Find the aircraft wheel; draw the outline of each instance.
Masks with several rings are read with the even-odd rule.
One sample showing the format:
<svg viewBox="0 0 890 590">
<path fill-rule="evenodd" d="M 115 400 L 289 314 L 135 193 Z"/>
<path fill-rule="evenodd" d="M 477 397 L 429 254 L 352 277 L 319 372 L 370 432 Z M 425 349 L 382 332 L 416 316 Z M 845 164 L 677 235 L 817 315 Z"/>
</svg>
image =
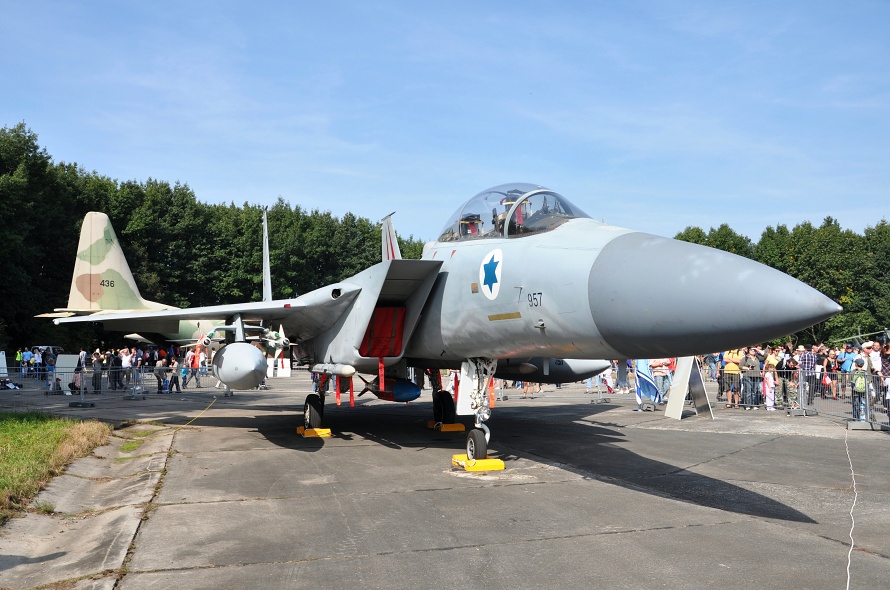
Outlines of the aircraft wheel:
<svg viewBox="0 0 890 590">
<path fill-rule="evenodd" d="M 318 394 L 312 393 L 307 396 L 304 405 L 304 425 L 306 429 L 321 428 L 324 407 L 323 402 Z"/>
<path fill-rule="evenodd" d="M 440 391 L 433 394 L 433 409 L 435 422 L 439 423 L 452 424 L 455 422 L 456 412 L 453 398 L 450 393 L 444 391 Z"/>
<path fill-rule="evenodd" d="M 480 429 L 471 429 L 468 434 L 466 445 L 467 456 L 468 460 L 487 459 L 487 443 L 485 433 Z"/>
</svg>

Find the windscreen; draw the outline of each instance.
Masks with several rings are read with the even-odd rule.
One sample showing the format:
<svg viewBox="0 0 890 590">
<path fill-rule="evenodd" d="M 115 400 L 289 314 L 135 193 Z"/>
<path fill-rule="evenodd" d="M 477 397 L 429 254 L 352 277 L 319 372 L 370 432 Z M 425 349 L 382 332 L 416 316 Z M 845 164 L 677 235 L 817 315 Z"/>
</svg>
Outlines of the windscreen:
<svg viewBox="0 0 890 590">
<path fill-rule="evenodd" d="M 438 241 L 456 241 L 487 238 L 516 237 L 552 230 L 570 219 L 589 216 L 560 195 L 543 187 L 524 183 L 514 183 L 497 186 L 479 193 L 459 208 L 449 219 Z"/>
</svg>

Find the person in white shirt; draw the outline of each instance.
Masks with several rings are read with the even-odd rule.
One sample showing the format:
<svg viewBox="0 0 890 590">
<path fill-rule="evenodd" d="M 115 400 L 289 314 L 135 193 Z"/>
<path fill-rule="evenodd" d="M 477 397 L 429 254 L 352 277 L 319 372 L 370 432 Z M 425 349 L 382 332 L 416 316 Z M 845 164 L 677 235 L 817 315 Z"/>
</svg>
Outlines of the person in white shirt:
<svg viewBox="0 0 890 590">
<path fill-rule="evenodd" d="M 132 371 L 134 354 L 129 348 L 124 348 L 120 353 L 122 377 L 125 388 L 129 387 L 132 375 Z"/>
</svg>

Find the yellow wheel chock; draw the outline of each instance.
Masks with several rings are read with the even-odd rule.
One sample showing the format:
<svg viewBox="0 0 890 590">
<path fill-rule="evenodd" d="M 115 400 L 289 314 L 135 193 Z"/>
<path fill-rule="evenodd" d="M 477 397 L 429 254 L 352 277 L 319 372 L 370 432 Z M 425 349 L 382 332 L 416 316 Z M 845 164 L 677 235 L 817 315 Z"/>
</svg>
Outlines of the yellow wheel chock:
<svg viewBox="0 0 890 590">
<path fill-rule="evenodd" d="M 427 428 L 436 430 L 442 432 L 465 432 L 465 426 L 460 423 L 448 424 L 439 422 L 429 421 L 427 423 Z"/>
<path fill-rule="evenodd" d="M 299 426 L 296 430 L 297 433 L 305 438 L 314 437 L 322 438 L 331 436 L 331 430 L 326 428 L 307 429 L 303 426 Z"/>
<path fill-rule="evenodd" d="M 461 467 L 468 472 L 494 471 L 505 470 L 505 463 L 499 459 L 478 459 L 473 461 L 469 460 L 466 454 L 457 454 L 452 456 L 452 464 Z"/>
</svg>

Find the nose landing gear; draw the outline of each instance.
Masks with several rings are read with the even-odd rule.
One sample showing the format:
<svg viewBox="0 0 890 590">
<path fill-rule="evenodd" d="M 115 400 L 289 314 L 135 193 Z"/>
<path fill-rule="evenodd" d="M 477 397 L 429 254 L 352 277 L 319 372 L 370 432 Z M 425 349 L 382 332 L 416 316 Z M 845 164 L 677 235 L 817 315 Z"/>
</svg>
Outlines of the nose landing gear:
<svg viewBox="0 0 890 590">
<path fill-rule="evenodd" d="M 488 385 L 494 374 L 497 364 L 497 359 L 477 358 L 472 358 L 461 364 L 461 386 L 459 392 L 457 414 L 462 415 L 473 415 L 475 420 L 475 428 L 469 431 L 466 443 L 467 461 L 475 461 L 487 459 L 488 455 L 488 444 L 490 440 L 490 429 L 483 423 L 490 418 L 491 414 L 488 391 Z"/>
<path fill-rule="evenodd" d="M 490 432 L 487 426 L 483 424 L 477 424 L 478 427 L 469 431 L 466 443 L 467 459 L 471 461 L 488 458 L 487 452 L 488 440 L 490 436 Z"/>
</svg>

